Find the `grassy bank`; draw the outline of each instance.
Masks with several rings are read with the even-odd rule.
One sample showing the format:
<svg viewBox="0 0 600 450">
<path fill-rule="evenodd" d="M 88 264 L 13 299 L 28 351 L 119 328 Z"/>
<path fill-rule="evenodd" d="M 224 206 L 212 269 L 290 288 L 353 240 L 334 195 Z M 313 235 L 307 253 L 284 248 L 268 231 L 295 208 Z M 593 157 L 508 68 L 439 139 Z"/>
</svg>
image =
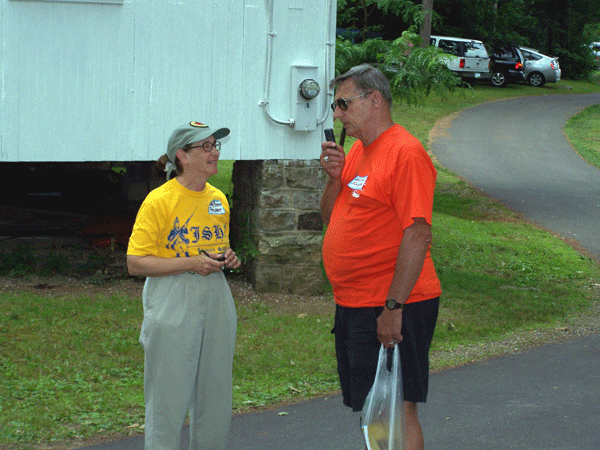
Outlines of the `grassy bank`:
<svg viewBox="0 0 600 450">
<path fill-rule="evenodd" d="M 586 109 L 568 120 L 564 129 L 566 135 L 577 151 L 585 160 L 599 168 L 600 168 L 600 105 L 594 105 Z"/>
<path fill-rule="evenodd" d="M 133 434 L 143 431 L 143 353 L 137 341 L 142 317 L 140 297 L 124 291 L 119 283 L 97 290 L 69 295 L 58 290 L 52 294 L 14 293 L 14 281 L 5 279 L 0 286 L 0 429 L 0 448 L 40 448 L 93 437 Z M 525 331 L 564 328 L 578 315 L 589 312 L 598 298 L 599 266 L 553 235 L 528 224 L 516 214 L 485 197 L 440 166 L 434 208 L 434 244 L 432 250 L 444 291 L 432 355 L 434 370 L 497 354 L 498 350 L 471 352 L 464 349 L 478 348 Z M 329 298 L 263 295 L 248 291 L 236 298 L 239 318 L 238 338 L 234 368 L 234 401 L 237 412 L 268 406 L 277 402 L 292 401 L 337 390 L 337 384 L 331 331 L 333 306 Z M 538 89 L 520 85 L 496 90 L 484 85 L 455 93 L 442 101 L 433 98 L 417 109 L 396 104 L 394 118 L 425 143 L 434 124 L 442 118 L 471 105 L 513 96 L 595 92 L 599 86 L 582 82 L 564 82 Z M 215 183 L 227 191 L 229 183 L 226 176 Z M 223 171 L 231 169 L 231 162 L 222 161 Z"/>
</svg>

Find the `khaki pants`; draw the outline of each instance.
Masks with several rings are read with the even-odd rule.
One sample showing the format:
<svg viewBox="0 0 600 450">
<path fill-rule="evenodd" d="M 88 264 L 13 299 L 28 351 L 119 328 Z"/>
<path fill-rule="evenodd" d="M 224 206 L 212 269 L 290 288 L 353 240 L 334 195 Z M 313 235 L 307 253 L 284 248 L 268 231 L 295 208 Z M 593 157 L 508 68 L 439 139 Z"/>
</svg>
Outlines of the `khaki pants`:
<svg viewBox="0 0 600 450">
<path fill-rule="evenodd" d="M 173 276 L 147 278 L 143 293 L 144 317 L 141 331 L 140 340 L 145 352 L 145 368 L 144 389 L 146 413 L 145 436 L 145 450 L 181 450 L 181 433 L 188 411 L 190 415 L 190 450 L 226 450 L 228 443 L 232 405 L 232 365 L 235 343 L 237 323 L 235 307 L 224 273 L 220 272 L 205 276 L 187 273 Z"/>
</svg>

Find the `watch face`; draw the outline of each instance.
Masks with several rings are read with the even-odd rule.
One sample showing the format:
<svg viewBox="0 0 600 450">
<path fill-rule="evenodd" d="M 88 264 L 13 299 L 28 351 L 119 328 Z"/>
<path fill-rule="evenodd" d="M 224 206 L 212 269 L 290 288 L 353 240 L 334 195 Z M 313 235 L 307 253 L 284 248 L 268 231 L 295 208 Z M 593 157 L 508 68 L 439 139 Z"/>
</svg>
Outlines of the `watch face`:
<svg viewBox="0 0 600 450">
<path fill-rule="evenodd" d="M 390 309 L 394 309 L 396 308 L 397 302 L 393 299 L 388 299 L 386 302 L 387 308 Z"/>
</svg>

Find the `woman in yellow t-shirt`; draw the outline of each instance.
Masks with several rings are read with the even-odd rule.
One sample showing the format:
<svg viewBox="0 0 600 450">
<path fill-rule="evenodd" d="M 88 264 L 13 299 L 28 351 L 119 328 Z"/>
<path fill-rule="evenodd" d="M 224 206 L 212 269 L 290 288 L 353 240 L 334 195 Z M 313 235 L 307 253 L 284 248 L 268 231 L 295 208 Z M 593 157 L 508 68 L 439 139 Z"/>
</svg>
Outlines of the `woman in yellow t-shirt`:
<svg viewBox="0 0 600 450">
<path fill-rule="evenodd" d="M 146 412 L 145 449 L 181 449 L 181 431 L 189 410 L 190 420 L 190 448 L 227 449 L 232 407 L 232 366 L 237 324 L 234 302 L 222 268 L 239 268 L 241 263 L 229 245 L 229 206 L 225 195 L 206 181 L 216 173 L 221 144 L 218 140 L 228 135 L 230 130 L 226 128 L 213 129 L 199 122 L 191 122 L 175 129 L 169 138 L 167 152 L 158 162 L 167 172 L 167 182 L 148 194 L 138 213 L 127 251 L 127 266 L 130 274 L 147 277 L 143 292 L 144 317 L 140 337 L 145 353 L 144 395 Z M 173 169 L 177 177 L 168 180 Z"/>
</svg>

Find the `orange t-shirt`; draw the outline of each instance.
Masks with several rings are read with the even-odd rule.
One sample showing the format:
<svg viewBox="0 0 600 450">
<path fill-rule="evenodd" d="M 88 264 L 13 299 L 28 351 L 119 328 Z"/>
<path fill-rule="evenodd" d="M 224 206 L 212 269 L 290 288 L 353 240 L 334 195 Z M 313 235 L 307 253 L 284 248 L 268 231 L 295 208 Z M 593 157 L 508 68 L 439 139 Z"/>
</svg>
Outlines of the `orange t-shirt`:
<svg viewBox="0 0 600 450">
<path fill-rule="evenodd" d="M 372 307 L 384 305 L 394 275 L 399 247 L 405 229 L 414 224 L 414 218 L 423 218 L 431 225 L 436 172 L 432 162 L 420 142 L 399 125 L 394 125 L 383 133 L 369 146 L 365 148 L 360 140 L 355 143 L 346 158 L 342 176 L 342 188 L 335 202 L 323 243 L 323 259 L 326 272 L 332 285 L 336 303 L 348 307 Z M 428 249 L 421 274 L 407 301 L 409 303 L 435 298 L 441 294 L 441 287 Z"/>
</svg>

